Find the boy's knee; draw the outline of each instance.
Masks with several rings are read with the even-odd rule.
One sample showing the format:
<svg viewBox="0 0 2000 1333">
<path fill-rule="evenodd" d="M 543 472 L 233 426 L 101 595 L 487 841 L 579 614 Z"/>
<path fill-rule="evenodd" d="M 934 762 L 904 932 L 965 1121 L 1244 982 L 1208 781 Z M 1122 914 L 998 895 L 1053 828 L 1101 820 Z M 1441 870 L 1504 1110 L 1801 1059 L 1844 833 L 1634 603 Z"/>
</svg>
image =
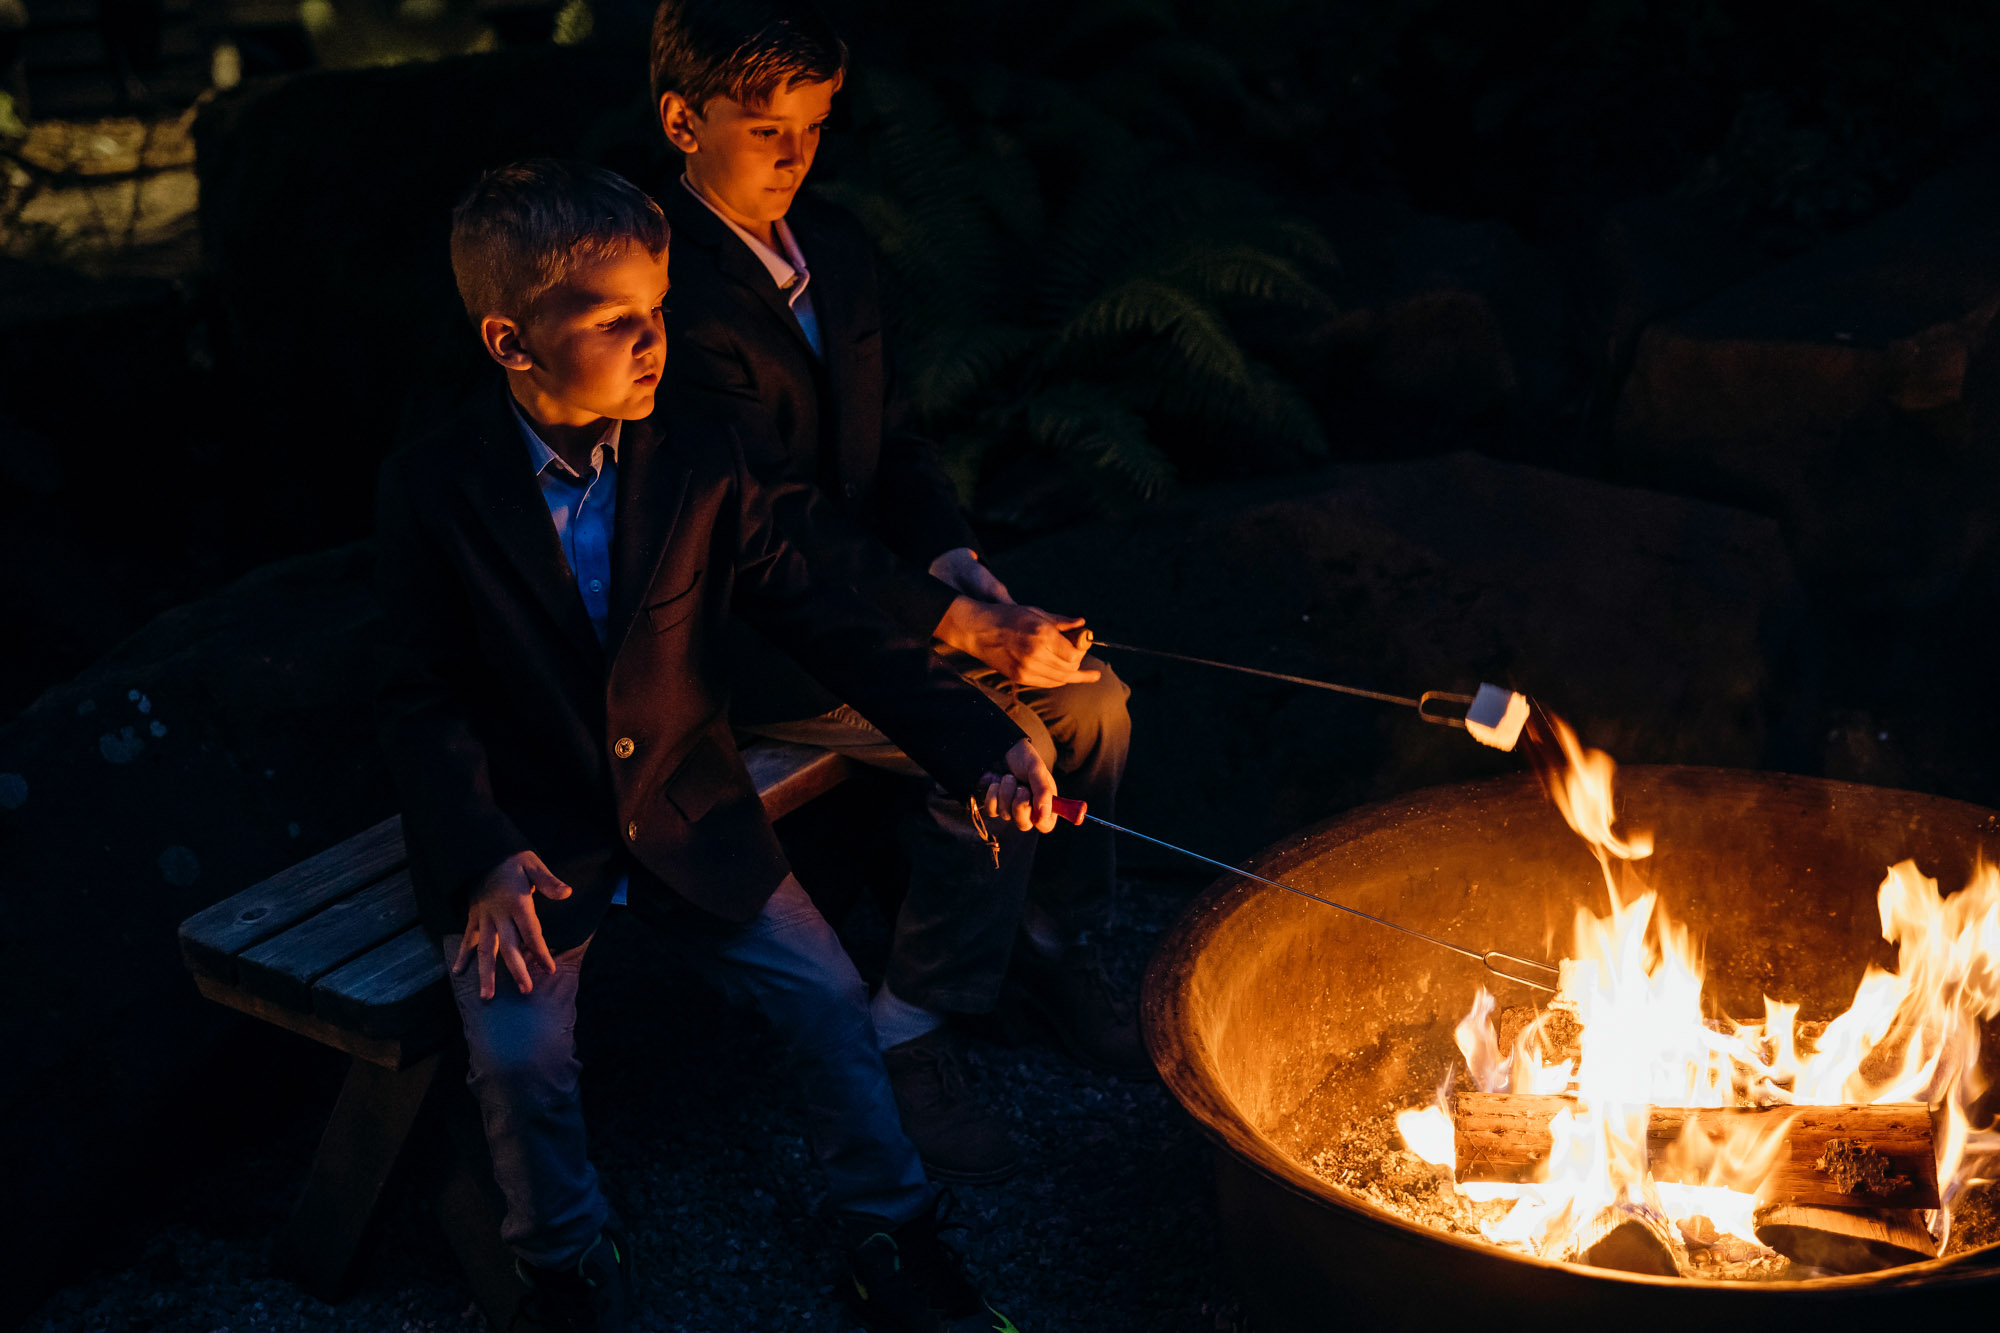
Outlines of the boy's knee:
<svg viewBox="0 0 2000 1333">
<path fill-rule="evenodd" d="M 509 1022 L 489 1025 L 467 1025 L 468 1054 L 471 1073 L 475 1082 L 490 1082 L 516 1092 L 530 1092 L 539 1088 L 569 1085 L 575 1073 L 573 1029 L 565 1022 Z"/>
</svg>

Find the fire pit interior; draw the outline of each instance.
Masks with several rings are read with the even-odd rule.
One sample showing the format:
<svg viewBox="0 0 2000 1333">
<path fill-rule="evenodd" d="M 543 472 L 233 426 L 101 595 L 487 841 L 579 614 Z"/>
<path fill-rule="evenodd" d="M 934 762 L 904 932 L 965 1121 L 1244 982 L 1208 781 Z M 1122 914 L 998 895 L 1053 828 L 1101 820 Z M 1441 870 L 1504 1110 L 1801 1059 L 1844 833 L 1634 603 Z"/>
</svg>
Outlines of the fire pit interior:
<svg viewBox="0 0 2000 1333">
<path fill-rule="evenodd" d="M 1553 1302 L 1551 1313 L 1661 1320 L 1821 1306 L 1857 1312 L 1890 1300 L 1901 1313 L 1987 1309 L 2000 1297 L 2000 1262 L 1989 1202 L 1978 1188 L 1959 1198 L 1958 1233 L 1942 1258 L 1889 1249 L 1843 1263 L 1803 1262 L 1689 1223 L 1672 1233 L 1674 1262 L 1662 1267 L 1603 1251 L 1613 1268 L 1563 1262 L 1490 1239 L 1509 1204 L 1465 1199 L 1449 1173 L 1406 1150 L 1393 1118 L 1432 1101 L 1455 1069 L 1455 1090 L 1475 1092 L 1459 1033 L 1482 986 L 1494 992 L 1493 1030 L 1531 1020 L 1549 996 L 1496 979 L 1475 962 L 1286 894 L 1227 879 L 1202 898 L 1162 948 L 1147 981 L 1146 1033 L 1170 1086 L 1219 1144 L 1218 1183 L 1230 1245 L 1259 1327 L 1321 1327 L 1328 1309 L 1351 1310 L 1367 1326 L 1437 1327 L 1443 1318 L 1477 1319 L 1502 1294 Z M 1877 892 L 1890 865 L 1909 859 L 1948 892 L 1970 881 L 1982 848 L 2000 848 L 2000 822 L 1992 812 L 1939 798 L 1794 777 L 1696 769 L 1630 768 L 1617 775 L 1621 827 L 1650 828 L 1654 850 L 1644 869 L 1663 914 L 1694 932 L 1706 967 L 1706 1005 L 1729 1017 L 1763 1018 L 1766 997 L 1797 1004 L 1807 1032 L 1850 1007 L 1869 964 L 1893 971 L 1899 954 L 1884 938 Z M 1252 870 L 1476 947 L 1548 959 L 1570 953 L 1576 909 L 1607 910 L 1604 870 L 1529 776 L 1422 793 L 1342 817 L 1265 853 Z M 1895 1188 L 1891 1165 L 1914 1123 L 1885 1109 L 1822 1134 L 1809 1159 L 1857 1190 Z M 1987 1092 L 1970 1106 L 1974 1125 L 1991 1122 L 1999 1099 Z M 1808 1260 L 1822 1257 L 1799 1248 L 1768 1216 L 1766 1233 Z M 1993 1064 L 1995 1030 L 1986 1024 L 1979 1076 Z M 1549 1022 L 1551 1051 L 1564 1040 L 1559 1016 Z"/>
</svg>

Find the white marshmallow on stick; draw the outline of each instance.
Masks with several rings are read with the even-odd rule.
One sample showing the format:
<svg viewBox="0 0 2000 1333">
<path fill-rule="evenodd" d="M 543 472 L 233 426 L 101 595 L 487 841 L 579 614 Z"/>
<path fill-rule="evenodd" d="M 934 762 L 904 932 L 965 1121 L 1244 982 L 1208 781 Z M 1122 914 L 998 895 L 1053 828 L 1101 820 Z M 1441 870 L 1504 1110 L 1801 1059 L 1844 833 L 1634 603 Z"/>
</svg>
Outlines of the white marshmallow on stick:
<svg viewBox="0 0 2000 1333">
<path fill-rule="evenodd" d="M 1481 683 L 1465 718 L 1466 731 L 1476 740 L 1485 745 L 1505 751 L 1511 751 L 1517 743 L 1529 714 L 1529 705 L 1526 696 L 1490 683 Z"/>
</svg>

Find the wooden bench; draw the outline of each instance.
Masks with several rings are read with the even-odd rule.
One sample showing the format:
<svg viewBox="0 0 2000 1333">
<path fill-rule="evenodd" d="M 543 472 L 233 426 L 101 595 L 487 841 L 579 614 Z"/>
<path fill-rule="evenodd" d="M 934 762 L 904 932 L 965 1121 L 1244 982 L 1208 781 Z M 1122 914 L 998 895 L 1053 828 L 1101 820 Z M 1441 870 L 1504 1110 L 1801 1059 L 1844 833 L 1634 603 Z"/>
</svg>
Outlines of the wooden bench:
<svg viewBox="0 0 2000 1333">
<path fill-rule="evenodd" d="M 273 1265 L 311 1294 L 329 1302 L 341 1298 L 413 1133 L 455 1092 L 463 1103 L 463 1043 L 441 956 L 419 924 L 399 818 L 391 818 L 187 919 L 178 931 L 183 958 L 204 996 L 346 1052 L 352 1061 L 296 1208 L 274 1251 Z M 459 1169 L 441 1183 L 440 1220 L 482 1307 L 496 1328 L 504 1328 L 521 1289 L 498 1239 L 498 1212 L 489 1173 Z M 747 745 L 743 755 L 770 817 L 777 820 L 837 785 L 849 776 L 848 760 L 808 747 L 764 741 Z"/>
</svg>

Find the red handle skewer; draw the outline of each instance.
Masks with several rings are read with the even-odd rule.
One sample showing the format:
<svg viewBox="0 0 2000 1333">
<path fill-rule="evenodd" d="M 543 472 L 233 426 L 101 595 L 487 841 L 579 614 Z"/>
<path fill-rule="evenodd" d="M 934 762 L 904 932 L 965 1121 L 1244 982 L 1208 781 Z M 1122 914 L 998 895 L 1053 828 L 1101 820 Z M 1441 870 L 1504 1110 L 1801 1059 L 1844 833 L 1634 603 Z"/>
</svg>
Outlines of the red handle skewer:
<svg viewBox="0 0 2000 1333">
<path fill-rule="evenodd" d="M 1086 800 L 1058 796 L 1053 799 L 1053 809 L 1058 819 L 1080 826 L 1086 817 L 1088 806 Z"/>
</svg>

